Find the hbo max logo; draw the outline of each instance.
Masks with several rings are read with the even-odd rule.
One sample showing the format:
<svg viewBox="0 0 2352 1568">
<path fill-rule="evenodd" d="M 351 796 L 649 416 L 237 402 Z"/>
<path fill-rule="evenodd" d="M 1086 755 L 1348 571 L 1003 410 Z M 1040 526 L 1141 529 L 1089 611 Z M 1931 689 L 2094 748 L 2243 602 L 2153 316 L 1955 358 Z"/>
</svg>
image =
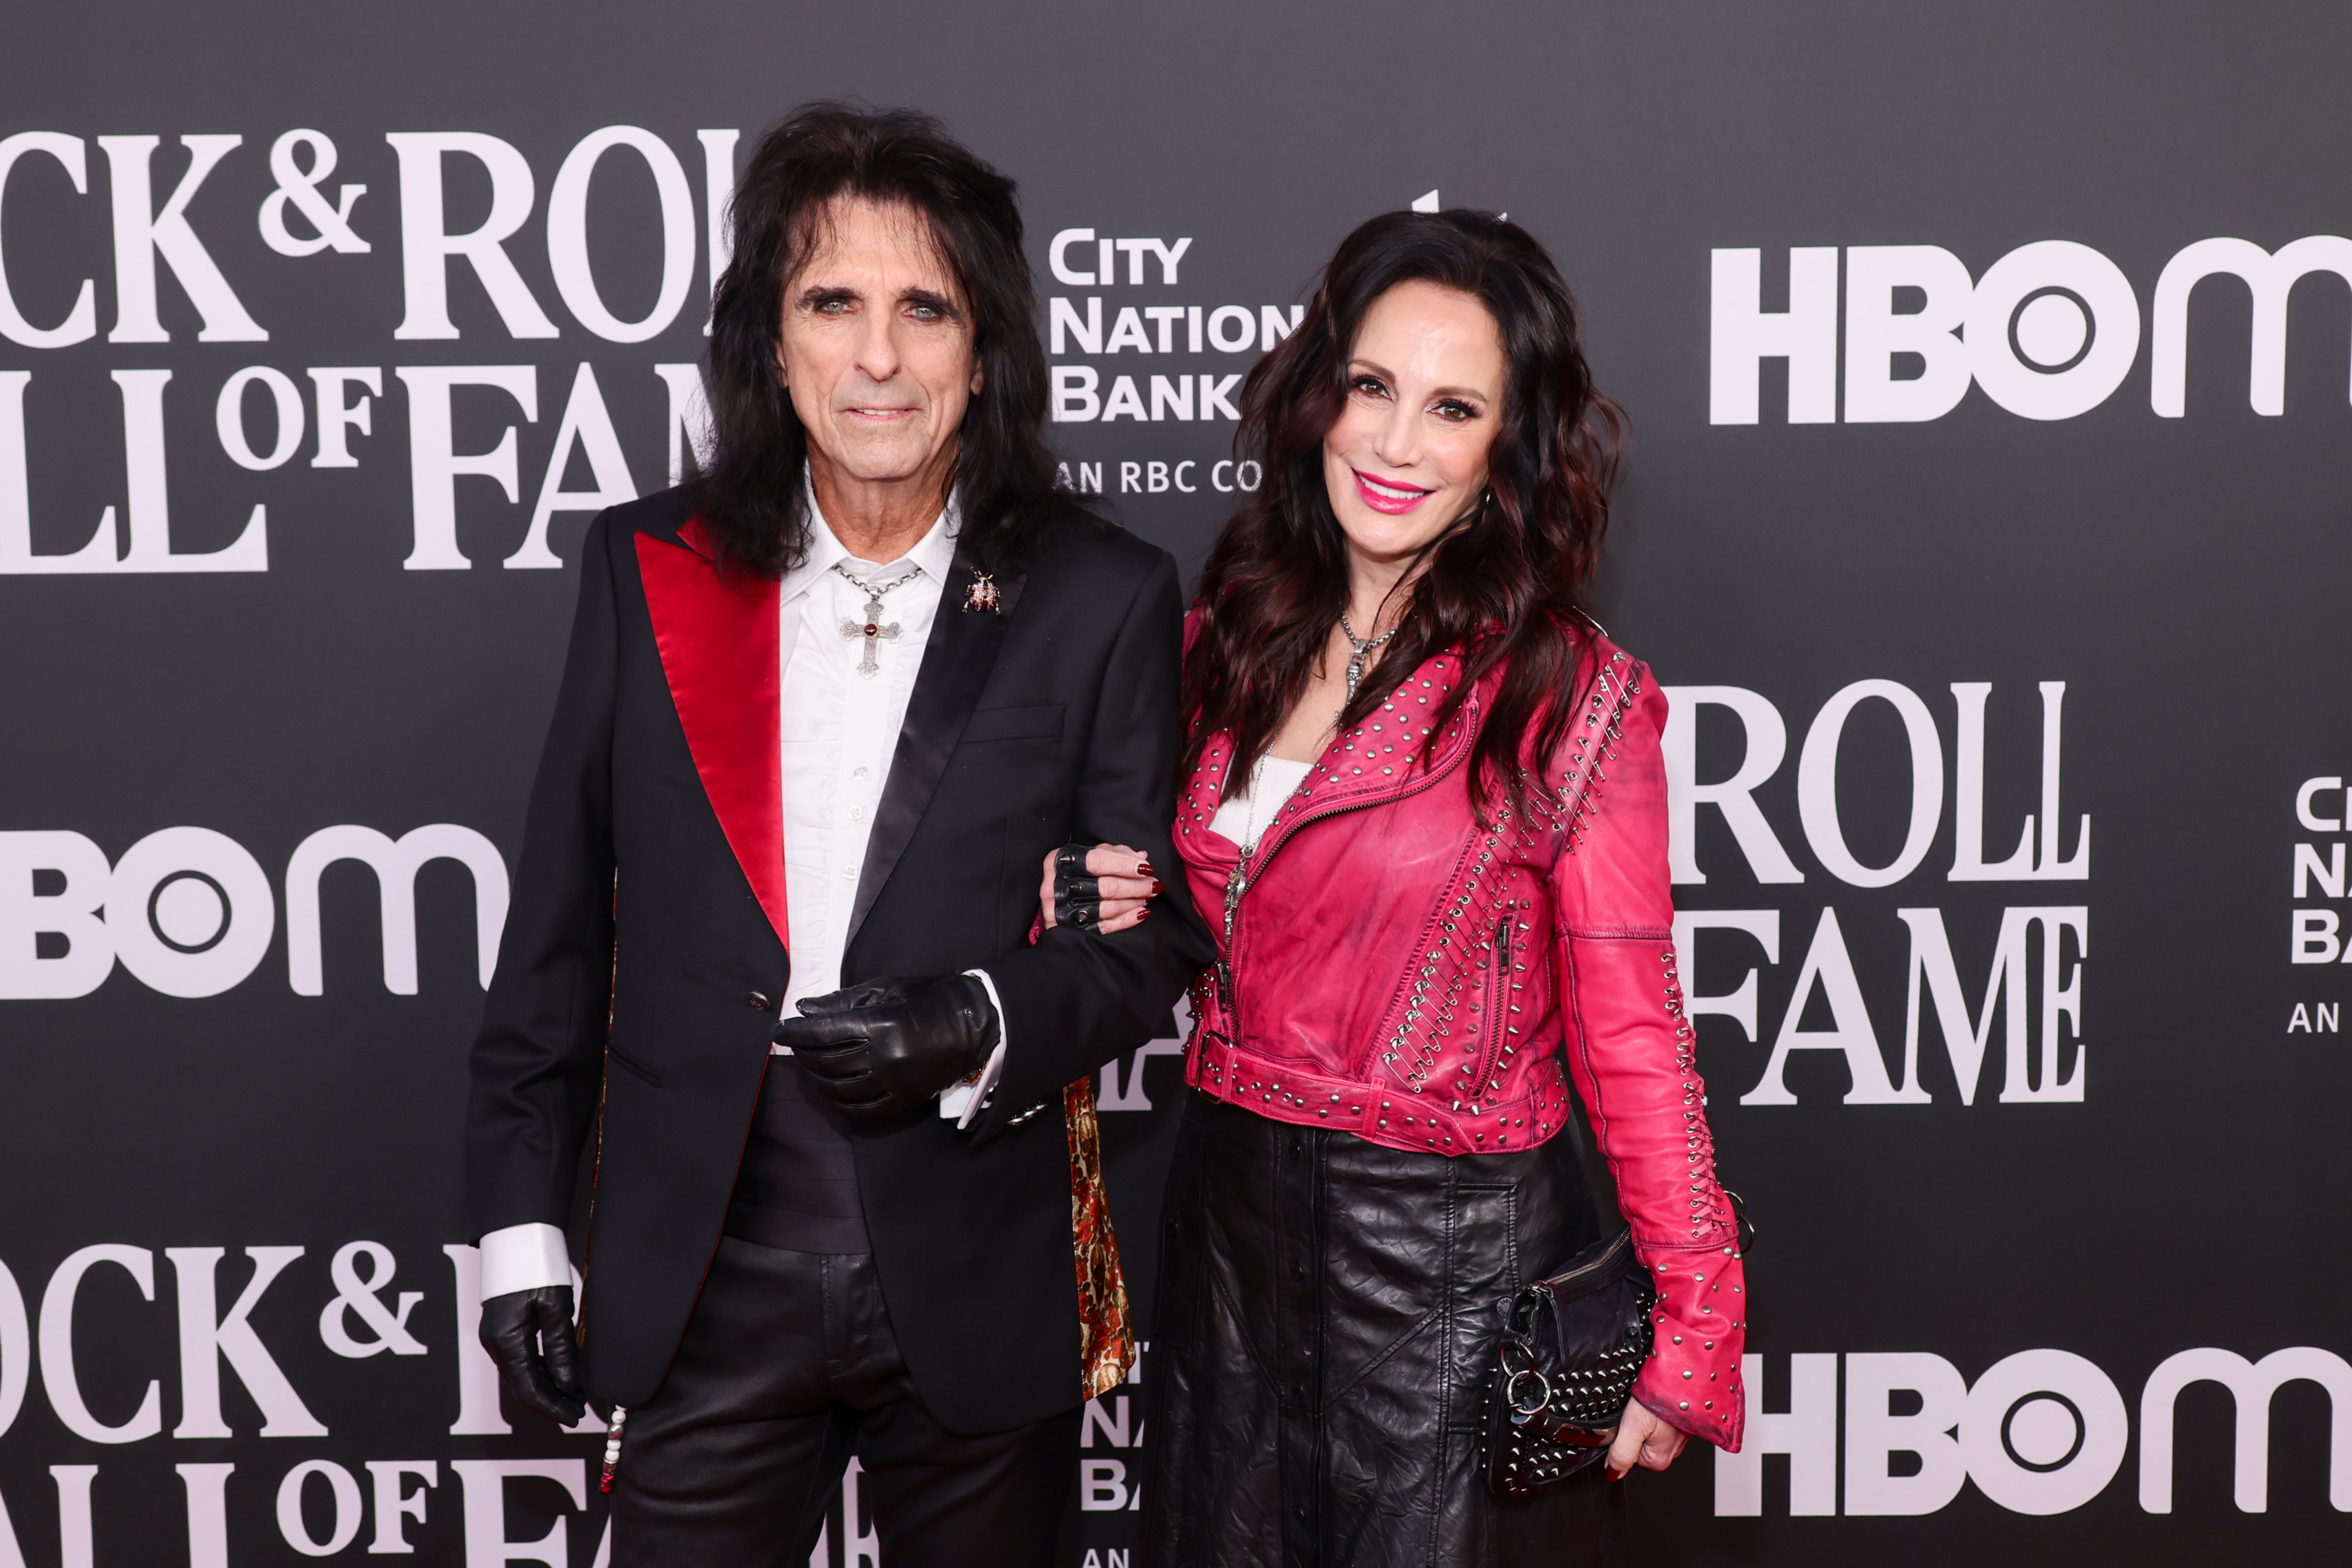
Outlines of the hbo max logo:
<svg viewBox="0 0 2352 1568">
<path fill-rule="evenodd" d="M 58 831 L 0 831 L 0 999 L 70 998 L 89 994 L 105 981 L 118 961 L 146 987 L 173 997 L 201 998 L 223 993 L 253 973 L 269 950 L 277 921 L 277 887 L 252 854 L 229 837 L 209 829 L 182 825 L 150 833 L 112 863 L 98 844 L 79 832 Z M 498 850 L 480 832 L 452 823 L 418 827 L 396 840 L 367 826 L 325 827 L 300 841 L 283 872 L 289 982 L 297 995 L 320 995 L 323 988 L 319 889 L 322 872 L 336 862 L 359 861 L 373 870 L 380 891 L 383 984 L 394 995 L 417 992 L 415 879 L 421 865 L 437 859 L 454 860 L 470 871 L 475 893 L 478 976 L 488 988 L 509 901 L 507 868 Z"/>
<path fill-rule="evenodd" d="M 1977 277 L 1953 251 L 1927 244 L 1845 247 L 1841 312 L 1840 249 L 1803 246 L 1788 250 L 1785 309 L 1764 308 L 1762 251 L 1751 247 L 1713 250 L 1710 317 L 1710 423 L 1758 423 L 1761 367 L 1766 359 L 1786 361 L 1789 423 L 1929 422 L 1952 411 L 1974 384 L 2000 407 L 2029 419 L 2064 420 L 2089 412 L 2114 393 L 2137 361 L 2143 340 L 2142 304 L 2132 282 L 2111 259 L 2086 245 L 2052 239 L 2021 246 L 1995 260 Z M 2289 298 L 2299 278 L 2322 272 L 2352 282 L 2352 239 L 2325 235 L 2300 238 L 2272 253 L 2247 240 L 2216 236 L 2184 246 L 2164 267 L 2153 287 L 2149 398 L 2155 414 L 2176 419 L 2185 414 L 2188 318 L 2192 295 L 2206 278 L 2232 278 L 2252 296 L 2249 403 L 2259 415 L 2283 413 Z"/>
<path fill-rule="evenodd" d="M 1765 1356 L 1745 1355 L 1741 1375 L 1750 1400 L 1746 1442 L 1740 1454 L 1716 1453 L 1715 1495 L 1717 1516 L 1759 1515 L 1764 1511 L 1765 1454 L 1787 1455 L 1790 1515 L 1925 1515 L 1945 1509 L 1969 1482 L 2001 1509 L 2026 1515 L 2050 1515 L 2079 1509 L 2105 1491 L 2124 1465 L 2134 1426 L 2124 1395 L 2100 1367 L 2079 1354 L 2036 1348 L 2000 1359 L 1970 1384 L 1944 1356 L 1925 1353 L 1792 1354 L 1786 1361 L 1786 1391 L 1767 1387 Z M 2241 1512 L 2268 1511 L 2271 1406 L 2283 1385 L 2307 1381 L 2326 1391 L 2331 1408 L 2327 1498 L 2334 1511 L 2352 1511 L 2352 1364 L 2326 1348 L 2283 1348 L 2252 1362 L 2230 1350 L 2204 1346 L 2171 1354 L 2150 1373 L 2138 1397 L 2138 1503 L 2151 1515 L 2174 1511 L 2176 1409 L 2182 1391 L 2196 1384 L 2219 1384 L 2235 1403 L 2235 1457 L 2230 1490 Z M 1843 1510 L 1839 1507 L 1841 1413 L 1843 1426 Z M 2219 1488 L 2220 1478 L 2190 1476 L 2189 1486 Z"/>
</svg>

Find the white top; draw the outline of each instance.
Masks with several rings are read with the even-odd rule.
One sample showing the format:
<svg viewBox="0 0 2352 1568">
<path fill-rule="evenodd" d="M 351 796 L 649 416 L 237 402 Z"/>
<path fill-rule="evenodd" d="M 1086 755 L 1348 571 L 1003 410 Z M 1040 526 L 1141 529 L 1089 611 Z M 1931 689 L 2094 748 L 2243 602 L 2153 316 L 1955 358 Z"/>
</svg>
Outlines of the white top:
<svg viewBox="0 0 2352 1568">
<path fill-rule="evenodd" d="M 1303 783 L 1315 764 L 1263 755 L 1253 769 L 1248 788 L 1241 794 L 1223 801 L 1211 822 L 1211 829 L 1248 851 L 1254 851 L 1259 838 L 1279 810 L 1284 801 Z"/>
<path fill-rule="evenodd" d="M 812 491 L 806 496 L 812 524 L 808 558 L 779 583 L 782 800 L 791 971 L 778 1016 L 793 1016 L 801 999 L 838 990 L 849 924 L 874 820 L 952 560 L 961 512 L 952 498 L 929 530 L 898 560 L 885 564 L 854 558 L 823 517 Z M 571 1273 L 560 1227 L 533 1222 L 491 1232 L 481 1238 L 483 1298 L 567 1283 Z M 986 972 L 973 969 L 999 1013 L 1000 1042 L 976 1082 L 953 1086 L 940 1097 L 940 1113 L 965 1125 L 1001 1075 L 1006 1045 L 1002 1004 Z M 880 597 L 882 636 L 865 638 L 866 587 L 908 579 Z M 859 673 L 870 640 L 877 664 L 872 675 Z"/>
<path fill-rule="evenodd" d="M 840 989 L 840 967 L 871 827 L 952 559 L 959 517 L 952 503 L 902 559 L 884 566 L 853 557 L 817 511 L 813 495 L 807 499 L 813 524 L 807 559 L 779 584 L 782 825 L 792 968 L 780 1016 L 794 1017 L 798 1001 Z M 867 639 L 844 633 L 844 624 L 863 627 L 868 594 L 835 570 L 837 565 L 862 582 L 886 583 L 915 574 L 880 597 L 882 636 L 872 642 L 877 673 L 868 677 L 858 673 Z"/>
</svg>

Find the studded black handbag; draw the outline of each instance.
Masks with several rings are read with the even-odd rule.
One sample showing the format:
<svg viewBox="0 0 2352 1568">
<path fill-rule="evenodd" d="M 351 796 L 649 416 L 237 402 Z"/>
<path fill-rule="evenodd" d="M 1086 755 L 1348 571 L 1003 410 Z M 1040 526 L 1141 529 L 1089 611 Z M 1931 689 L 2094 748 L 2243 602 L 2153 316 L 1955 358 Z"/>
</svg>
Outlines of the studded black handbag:
<svg viewBox="0 0 2352 1568">
<path fill-rule="evenodd" d="M 1527 1497 L 1586 1468 L 1605 1456 L 1653 1342 L 1655 1289 L 1647 1270 L 1636 1262 L 1630 1228 L 1578 1253 L 1563 1270 L 1523 1287 L 1511 1299 L 1490 1376 L 1482 1461 L 1489 1490 L 1499 1498 Z"/>
<path fill-rule="evenodd" d="M 1656 1290 L 1648 1270 L 1638 1264 L 1629 1227 L 1583 1249 L 1558 1273 L 1525 1286 L 1510 1299 L 1489 1382 L 1481 1457 L 1490 1491 L 1498 1498 L 1526 1498 L 1604 1458 L 1654 1342 Z M 1751 1249 L 1755 1235 L 1740 1196 L 1727 1189 L 1742 1255 Z"/>
</svg>

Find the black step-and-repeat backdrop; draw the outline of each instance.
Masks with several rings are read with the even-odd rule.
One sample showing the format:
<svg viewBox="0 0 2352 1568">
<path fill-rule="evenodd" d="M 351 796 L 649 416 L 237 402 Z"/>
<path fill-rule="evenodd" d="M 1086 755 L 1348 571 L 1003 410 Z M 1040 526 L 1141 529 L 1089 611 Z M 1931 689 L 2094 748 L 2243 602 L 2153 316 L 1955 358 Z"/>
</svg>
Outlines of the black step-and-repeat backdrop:
<svg viewBox="0 0 2352 1568">
<path fill-rule="evenodd" d="M 594 1446 L 505 1406 L 471 1333 L 477 1264 L 455 1206 L 463 1061 L 498 943 L 527 784 L 559 671 L 580 534 L 595 508 L 667 484 L 697 427 L 698 354 L 732 172 L 763 124 L 822 94 L 929 107 L 1024 183 L 1067 481 L 1192 567 L 1257 472 L 1231 451 L 1239 378 L 1292 324 L 1315 265 L 1368 213 L 1439 203 L 1504 210 L 1552 246 L 1586 303 L 1595 364 L 1635 432 L 1601 617 L 1668 685 L 1679 928 L 1725 1172 L 1759 1218 L 1748 1448 L 1631 1482 L 1646 1560 L 1679 1563 L 2343 1563 L 2352 1487 L 2346 1146 L 2352 756 L 2347 648 L 2352 21 L 2333 6 L 1640 5 L 728 5 L 130 6 L 85 1 L 0 22 L 0 1568 L 226 1568 L 383 1552 L 470 1568 L 606 1562 Z M 1074 1452 L 1067 1568 L 1127 1568 L 1151 1383 L 1148 1354 Z M 1103 1071 L 1118 1219 L 1144 1303 L 1178 1047 L 1163 1040 Z M 816 1568 L 877 1562 L 853 1473 Z"/>
</svg>

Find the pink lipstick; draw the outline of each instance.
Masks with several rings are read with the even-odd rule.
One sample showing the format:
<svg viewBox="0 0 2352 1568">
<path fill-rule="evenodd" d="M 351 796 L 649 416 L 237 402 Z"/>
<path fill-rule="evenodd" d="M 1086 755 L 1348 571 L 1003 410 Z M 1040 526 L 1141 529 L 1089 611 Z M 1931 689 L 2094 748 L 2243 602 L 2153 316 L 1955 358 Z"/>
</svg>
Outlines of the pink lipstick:
<svg viewBox="0 0 2352 1568">
<path fill-rule="evenodd" d="M 1362 472 L 1351 469 L 1360 497 L 1373 510 L 1388 515 L 1403 515 L 1416 508 L 1432 492 L 1426 489 L 1371 479 Z"/>
</svg>

